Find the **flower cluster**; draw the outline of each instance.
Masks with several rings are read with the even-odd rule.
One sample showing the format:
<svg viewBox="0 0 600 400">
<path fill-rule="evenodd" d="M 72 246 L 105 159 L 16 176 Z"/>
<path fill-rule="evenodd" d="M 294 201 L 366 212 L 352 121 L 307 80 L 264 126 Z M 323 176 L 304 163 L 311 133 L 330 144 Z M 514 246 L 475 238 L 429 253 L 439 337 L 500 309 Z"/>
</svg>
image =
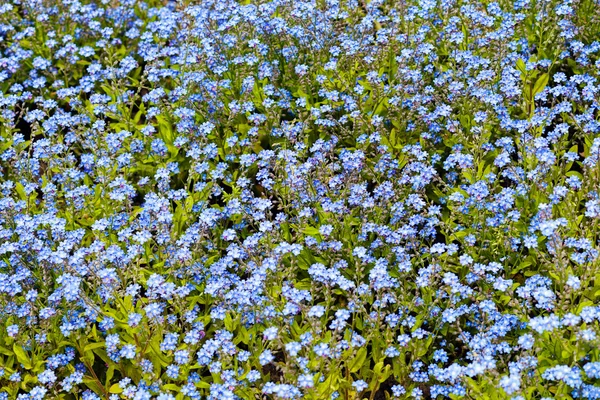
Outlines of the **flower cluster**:
<svg viewBox="0 0 600 400">
<path fill-rule="evenodd" d="M 82 399 L 86 400 L 273 399 L 578 398 L 600 399 L 600 0 L 485 1 L 467 0 L 101 0 L 5 0 L 0 7 L 0 400 Z"/>
</svg>

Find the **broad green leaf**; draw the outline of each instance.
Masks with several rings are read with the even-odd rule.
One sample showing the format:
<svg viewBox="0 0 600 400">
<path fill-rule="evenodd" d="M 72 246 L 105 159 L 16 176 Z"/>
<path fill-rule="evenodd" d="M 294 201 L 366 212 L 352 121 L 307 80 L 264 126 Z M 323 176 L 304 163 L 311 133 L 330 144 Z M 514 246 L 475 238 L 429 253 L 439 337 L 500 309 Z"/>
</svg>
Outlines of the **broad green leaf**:
<svg viewBox="0 0 600 400">
<path fill-rule="evenodd" d="M 532 93 L 532 97 L 536 97 L 535 96 L 543 91 L 547 84 L 549 79 L 549 75 L 546 73 L 544 73 L 537 79 L 534 85 Z"/>
<path fill-rule="evenodd" d="M 26 369 L 31 369 L 32 367 L 31 361 L 23 347 L 15 343 L 13 346 L 13 350 L 18 362 L 23 365 Z"/>
<path fill-rule="evenodd" d="M 361 347 L 357 352 L 356 356 L 355 357 L 351 363 L 349 369 L 351 373 L 353 373 L 357 371 L 362 367 L 366 360 L 367 356 L 367 351 L 366 347 Z"/>
</svg>

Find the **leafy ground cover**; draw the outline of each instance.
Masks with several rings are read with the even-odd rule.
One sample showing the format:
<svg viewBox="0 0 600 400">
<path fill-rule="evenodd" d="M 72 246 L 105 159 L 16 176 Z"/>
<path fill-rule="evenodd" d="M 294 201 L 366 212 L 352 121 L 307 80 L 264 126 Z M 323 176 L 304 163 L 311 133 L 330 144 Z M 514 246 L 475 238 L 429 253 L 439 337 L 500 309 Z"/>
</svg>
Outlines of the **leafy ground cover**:
<svg viewBox="0 0 600 400">
<path fill-rule="evenodd" d="M 0 6 L 0 399 L 159 399 L 547 399 L 600 399 L 600 262 L 598 257 L 600 210 L 600 2 L 596 0 L 314 0 L 234 1 L 6 0 Z"/>
</svg>

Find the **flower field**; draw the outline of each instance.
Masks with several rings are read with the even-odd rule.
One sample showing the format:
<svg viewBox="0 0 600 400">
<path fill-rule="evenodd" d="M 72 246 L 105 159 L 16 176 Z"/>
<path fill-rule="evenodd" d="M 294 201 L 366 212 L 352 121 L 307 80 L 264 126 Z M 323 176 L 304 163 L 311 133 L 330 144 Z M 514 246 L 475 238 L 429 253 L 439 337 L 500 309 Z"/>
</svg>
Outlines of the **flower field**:
<svg viewBox="0 0 600 400">
<path fill-rule="evenodd" d="M 0 400 L 356 399 L 361 400 L 416 399 L 600 399 L 600 0 L 4 0 L 0 8 Z"/>
</svg>

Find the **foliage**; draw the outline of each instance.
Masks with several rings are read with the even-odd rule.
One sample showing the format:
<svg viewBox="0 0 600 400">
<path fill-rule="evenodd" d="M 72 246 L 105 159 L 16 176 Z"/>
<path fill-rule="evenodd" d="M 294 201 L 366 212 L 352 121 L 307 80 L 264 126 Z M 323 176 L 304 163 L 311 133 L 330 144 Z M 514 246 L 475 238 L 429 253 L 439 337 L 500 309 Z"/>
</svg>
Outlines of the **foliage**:
<svg viewBox="0 0 600 400">
<path fill-rule="evenodd" d="M 0 399 L 335 399 L 445 398 L 498 399 L 600 398 L 600 304 L 600 263 L 598 252 L 600 209 L 600 2 L 596 0 L 378 0 L 168 1 L 102 0 L 6 0 L 0 9 Z"/>
</svg>

